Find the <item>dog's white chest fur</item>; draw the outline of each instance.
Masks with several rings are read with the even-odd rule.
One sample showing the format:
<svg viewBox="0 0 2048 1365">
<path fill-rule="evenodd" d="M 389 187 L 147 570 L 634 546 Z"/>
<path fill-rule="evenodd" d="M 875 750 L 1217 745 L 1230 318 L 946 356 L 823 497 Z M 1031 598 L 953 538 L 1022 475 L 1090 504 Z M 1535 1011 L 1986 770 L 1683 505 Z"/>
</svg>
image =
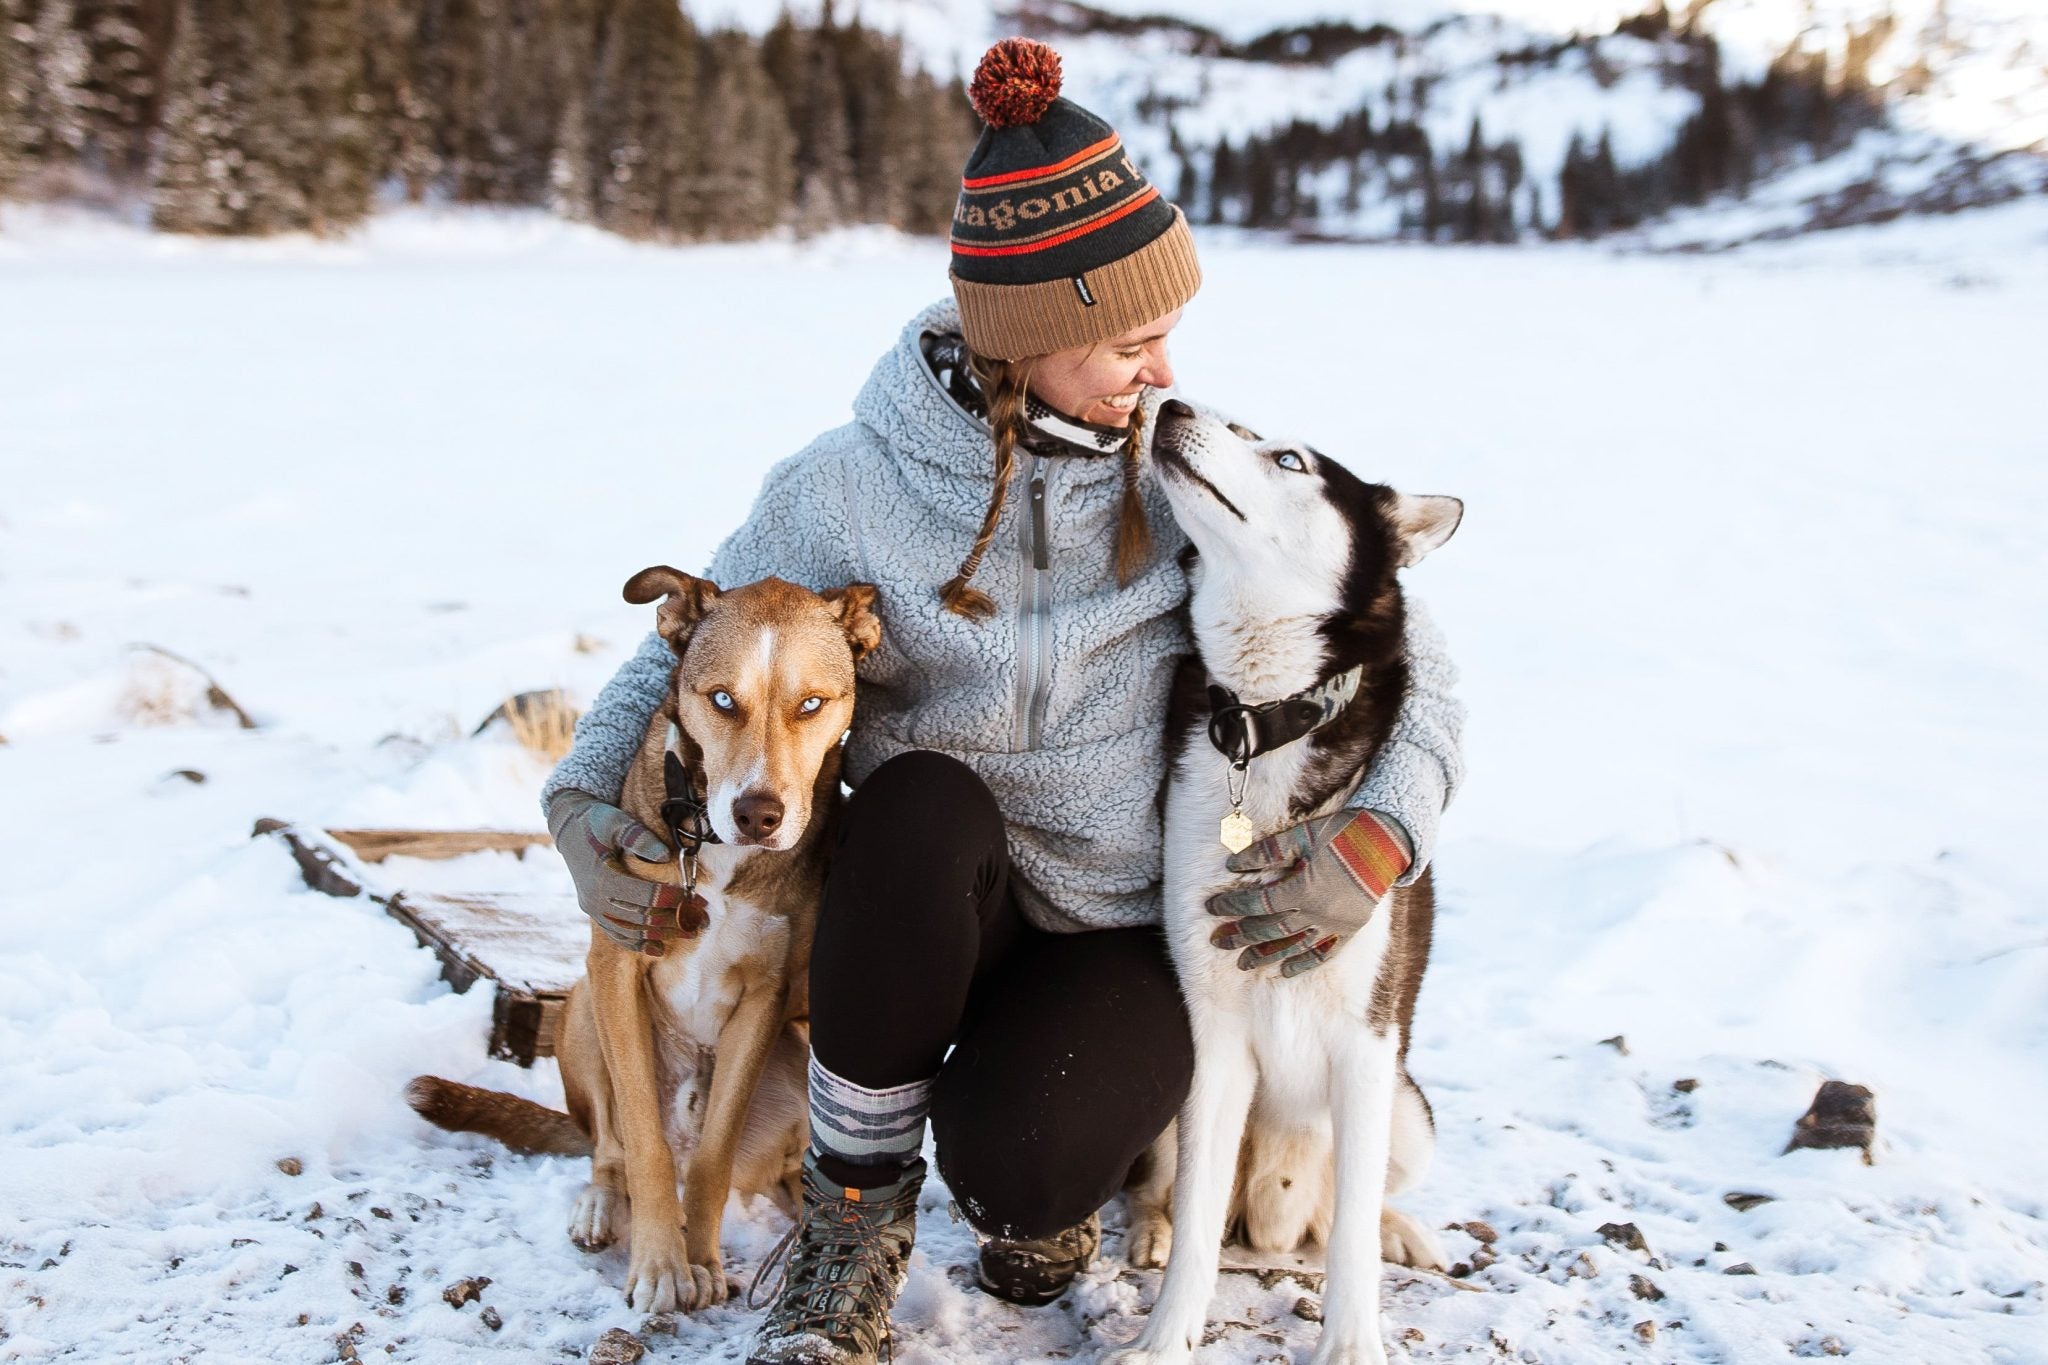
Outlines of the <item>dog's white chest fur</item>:
<svg viewBox="0 0 2048 1365">
<path fill-rule="evenodd" d="M 723 894 L 739 861 L 741 851 L 714 845 L 705 849 L 697 891 L 706 898 L 709 922 L 702 936 L 679 951 L 673 950 L 654 965 L 648 979 L 671 1146 L 681 1153 L 695 1147 L 711 1086 L 716 1043 L 738 1004 L 746 975 L 741 964 L 785 952 L 789 923 L 745 901 L 729 899 Z"/>
<path fill-rule="evenodd" d="M 1238 951 L 1217 949 L 1210 937 L 1224 921 L 1208 911 L 1209 898 L 1247 879 L 1225 869 L 1229 851 L 1220 843 L 1219 825 L 1231 806 L 1228 789 L 1229 763 L 1199 732 L 1191 737 L 1173 778 L 1167 809 L 1164 914 L 1177 970 L 1186 986 L 1251 1021 L 1262 1086 L 1276 1100 L 1299 1089 L 1293 1073 L 1320 1071 L 1321 1048 L 1303 1045 L 1331 1029 L 1361 1029 L 1386 941 L 1388 916 L 1382 913 L 1323 967 L 1295 978 L 1281 978 L 1274 968 L 1245 973 L 1237 968 Z M 1253 759 L 1243 779 L 1243 812 L 1261 837 L 1338 807 L 1343 794 L 1301 818 L 1291 808 L 1311 752 L 1305 740 Z M 1319 1113 L 1328 1108 L 1321 1086 L 1305 1074 L 1300 1078 Z"/>
</svg>

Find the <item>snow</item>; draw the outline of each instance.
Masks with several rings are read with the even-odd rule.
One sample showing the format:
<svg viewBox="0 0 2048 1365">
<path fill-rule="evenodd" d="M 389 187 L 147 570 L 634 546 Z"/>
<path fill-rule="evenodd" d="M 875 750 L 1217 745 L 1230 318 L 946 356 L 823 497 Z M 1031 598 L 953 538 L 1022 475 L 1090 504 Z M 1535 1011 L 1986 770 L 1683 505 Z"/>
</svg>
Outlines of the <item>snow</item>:
<svg viewBox="0 0 2048 1365">
<path fill-rule="evenodd" d="M 1406 1203 L 1433 1226 L 1490 1222 L 1499 1258 L 1466 1283 L 1387 1272 L 1387 1337 L 1411 1359 L 1732 1361 L 1838 1353 L 1869 1362 L 2046 1361 L 2048 879 L 2037 858 L 2048 749 L 2039 377 L 2048 358 L 2048 206 L 2042 200 L 1705 256 L 1581 248 L 1285 247 L 1205 233 L 1205 287 L 1174 340 L 1185 390 L 1411 490 L 1464 496 L 1465 526 L 1411 581 L 1444 625 L 1464 673 L 1470 771 L 1438 851 L 1442 912 L 1413 1057 L 1441 1127 L 1437 1169 Z M 531 215 L 395 213 L 345 243 L 200 244 L 154 238 L 107 219 L 10 210 L 0 237 L 0 1287 L 0 1361 L 331 1359 L 343 1333 L 366 1360 L 574 1359 L 608 1326 L 644 1327 L 622 1304 L 623 1254 L 575 1252 L 563 1231 L 584 1163 L 523 1157 L 427 1128 L 402 1103 L 404 1080 L 425 1071 L 559 1101 L 556 1071 L 485 1060 L 488 996 L 450 994 L 432 957 L 371 904 L 309 893 L 282 847 L 247 835 L 255 817 L 536 828 L 541 763 L 479 719 L 509 693 L 557 685 L 589 697 L 648 626 L 618 589 L 643 564 L 702 565 L 771 462 L 834 422 L 901 320 L 944 288 L 941 246 L 873 233 L 686 251 L 633 246 Z M 972 1240 L 934 1181 L 897 1324 L 904 1365 L 1081 1358 L 1134 1334 L 1157 1279 L 1122 1267 L 1119 1238 L 1060 1306 L 1019 1311 L 971 1288 Z M 1301 1281 L 1229 1275 L 1212 1315 L 1224 1365 L 1306 1358 Z M 1877 1157 L 1780 1150 L 1819 1080 L 1836 1076 L 1877 1092 Z M 648 1336 L 656 1360 L 738 1362 L 753 1316 L 735 1303 Z M 392 869 L 422 885 L 560 890 L 560 864 L 547 855 Z M 765 1206 L 728 1219 L 731 1272 L 749 1277 L 784 1227 Z M 203 667 L 260 725 L 237 728 L 146 642 Z M 439 1291 L 480 1274 L 502 1332 Z M 1635 1222 L 1648 1254 L 1605 1244 L 1606 1222 Z M 1744 1214 L 1724 1194 L 1772 1196 Z"/>
</svg>

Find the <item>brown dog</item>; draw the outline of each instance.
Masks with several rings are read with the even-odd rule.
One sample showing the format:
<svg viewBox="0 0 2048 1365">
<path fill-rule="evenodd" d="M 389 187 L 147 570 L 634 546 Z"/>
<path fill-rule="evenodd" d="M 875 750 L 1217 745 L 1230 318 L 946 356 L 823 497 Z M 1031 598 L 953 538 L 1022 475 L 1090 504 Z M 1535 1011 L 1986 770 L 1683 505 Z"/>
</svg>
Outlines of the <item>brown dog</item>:
<svg viewBox="0 0 2048 1365">
<path fill-rule="evenodd" d="M 881 642 L 873 587 L 861 583 L 817 595 L 772 577 L 729 592 L 664 566 L 641 571 L 624 588 L 627 601 L 660 602 L 657 627 L 679 659 L 670 693 L 652 720 L 624 785 L 622 807 L 674 846 L 679 838 L 663 815 L 671 753 L 717 839 L 669 864 L 625 859 L 636 875 L 681 886 L 683 939 L 658 958 L 628 952 L 593 926 L 585 976 L 570 994 L 556 1048 L 570 1113 L 427 1076 L 415 1079 L 407 1095 L 419 1113 L 445 1128 L 487 1133 L 520 1150 L 592 1155 L 592 1177 L 571 1214 L 570 1238 L 587 1250 L 611 1244 L 631 1208 L 627 1299 L 638 1312 L 691 1311 L 726 1299 L 719 1234 L 728 1193 L 767 1194 L 794 1216 L 807 1128 L 807 969 L 825 866 L 827 827 L 839 801 L 840 740 L 852 718 L 856 661 Z"/>
</svg>

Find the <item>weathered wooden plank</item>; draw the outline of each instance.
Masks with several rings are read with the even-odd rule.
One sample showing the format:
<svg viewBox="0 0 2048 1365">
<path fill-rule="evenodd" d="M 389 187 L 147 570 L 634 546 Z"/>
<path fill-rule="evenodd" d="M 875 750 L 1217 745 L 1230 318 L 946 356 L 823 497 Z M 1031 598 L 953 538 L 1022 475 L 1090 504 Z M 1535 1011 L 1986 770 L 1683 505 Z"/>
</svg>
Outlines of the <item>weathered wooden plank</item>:
<svg viewBox="0 0 2048 1365">
<path fill-rule="evenodd" d="M 477 972 L 507 986 L 536 995 L 564 994 L 582 974 L 591 925 L 569 893 L 436 893 L 401 891 L 392 894 L 390 908 L 442 943 Z"/>
<path fill-rule="evenodd" d="M 254 833 L 275 835 L 289 847 L 309 887 L 337 897 L 365 896 L 413 931 L 417 941 L 437 954 L 444 977 L 457 992 L 466 992 L 481 979 L 490 981 L 494 994 L 491 1053 L 529 1066 L 535 1057 L 553 1055 L 555 1037 L 568 991 L 582 973 L 589 942 L 589 926 L 570 893 L 466 893 L 420 892 L 380 886 L 339 831 L 309 830 L 280 820 L 258 820 Z M 529 847 L 546 841 L 544 836 L 510 836 L 494 831 L 390 831 L 406 835 L 439 834 L 449 836 L 437 846 L 450 848 L 473 836 L 525 838 Z M 380 858 L 403 852 L 416 856 L 411 849 L 387 846 Z M 472 843 L 463 853 L 506 844 Z"/>
<path fill-rule="evenodd" d="M 324 832 L 350 849 L 363 862 L 378 863 L 393 855 L 442 860 L 481 851 L 510 851 L 523 855 L 530 848 L 552 846 L 546 833 L 481 830 L 356 829 L 330 828 Z"/>
</svg>

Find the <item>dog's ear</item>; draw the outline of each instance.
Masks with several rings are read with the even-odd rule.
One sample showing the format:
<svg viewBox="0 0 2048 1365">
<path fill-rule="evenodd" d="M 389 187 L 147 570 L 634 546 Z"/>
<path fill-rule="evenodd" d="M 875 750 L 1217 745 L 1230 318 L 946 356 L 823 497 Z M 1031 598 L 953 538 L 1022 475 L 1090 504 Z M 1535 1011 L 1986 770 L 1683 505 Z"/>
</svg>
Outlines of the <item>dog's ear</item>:
<svg viewBox="0 0 2048 1365">
<path fill-rule="evenodd" d="M 1411 566 L 1449 540 L 1461 522 L 1465 504 L 1458 498 L 1445 496 L 1416 496 L 1397 494 L 1392 512 L 1398 542 L 1397 559 L 1400 567 Z"/>
<path fill-rule="evenodd" d="M 855 583 L 842 588 L 826 590 L 820 594 L 838 620 L 852 648 L 856 663 L 879 646 L 882 636 L 881 622 L 874 608 L 879 591 L 873 584 Z"/>
<path fill-rule="evenodd" d="M 720 594 L 719 588 L 707 580 L 697 578 L 665 565 L 644 568 L 627 581 L 623 590 L 625 600 L 634 604 L 644 604 L 662 599 L 657 611 L 657 630 L 679 658 L 697 624 L 709 611 Z"/>
</svg>

